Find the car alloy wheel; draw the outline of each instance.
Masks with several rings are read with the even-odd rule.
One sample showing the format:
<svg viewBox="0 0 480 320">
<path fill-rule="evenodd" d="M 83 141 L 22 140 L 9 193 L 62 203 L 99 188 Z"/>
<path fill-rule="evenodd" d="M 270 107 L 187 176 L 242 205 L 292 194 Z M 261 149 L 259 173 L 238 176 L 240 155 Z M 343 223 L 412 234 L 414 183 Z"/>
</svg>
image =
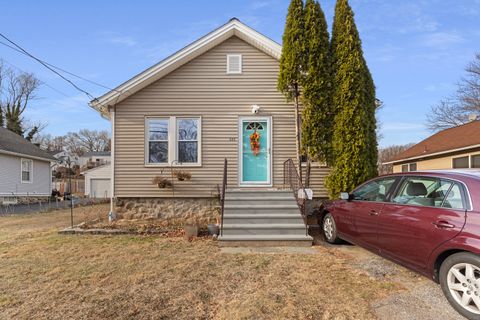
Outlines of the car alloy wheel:
<svg viewBox="0 0 480 320">
<path fill-rule="evenodd" d="M 447 285 L 450 292 L 455 301 L 464 309 L 472 313 L 480 315 L 480 268 L 470 263 L 459 263 L 452 266 L 449 270 L 447 276 Z"/>
<path fill-rule="evenodd" d="M 334 232 L 334 227 L 333 222 L 331 216 L 327 216 L 324 220 L 323 227 L 324 234 L 327 239 L 328 240 L 332 240 Z"/>
</svg>

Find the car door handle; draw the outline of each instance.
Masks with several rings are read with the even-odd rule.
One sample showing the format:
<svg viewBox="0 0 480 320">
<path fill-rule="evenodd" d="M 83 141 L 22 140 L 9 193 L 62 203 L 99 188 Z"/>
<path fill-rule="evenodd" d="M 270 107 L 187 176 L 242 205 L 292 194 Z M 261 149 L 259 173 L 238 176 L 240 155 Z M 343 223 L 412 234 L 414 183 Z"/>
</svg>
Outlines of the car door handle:
<svg viewBox="0 0 480 320">
<path fill-rule="evenodd" d="M 372 216 L 377 216 L 379 213 L 375 210 L 371 209 L 373 210 L 370 210 L 369 214 Z"/>
<path fill-rule="evenodd" d="M 434 225 L 438 228 L 453 228 L 456 226 L 445 221 L 436 221 L 438 222 L 433 222 L 433 226 Z"/>
</svg>

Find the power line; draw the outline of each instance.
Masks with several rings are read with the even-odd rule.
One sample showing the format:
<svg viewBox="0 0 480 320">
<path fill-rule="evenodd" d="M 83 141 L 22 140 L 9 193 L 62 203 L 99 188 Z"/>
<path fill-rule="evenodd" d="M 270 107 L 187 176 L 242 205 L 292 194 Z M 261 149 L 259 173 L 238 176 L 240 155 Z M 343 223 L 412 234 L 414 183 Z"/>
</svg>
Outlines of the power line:
<svg viewBox="0 0 480 320">
<path fill-rule="evenodd" d="M 85 90 L 81 88 L 77 85 L 71 80 L 67 78 L 53 68 L 51 67 L 45 62 L 31 54 L 13 41 L 11 40 L 1 33 L 0 32 L 0 36 L 6 40 L 20 50 L 26 55 L 30 57 L 38 62 L 51 71 L 56 74 L 64 80 L 66 81 L 79 91 L 87 95 L 91 100 L 95 100 L 95 97 Z"/>
<path fill-rule="evenodd" d="M 54 91 L 66 97 L 68 97 L 70 96 L 52 86 L 47 83 L 48 82 L 42 81 L 42 84 L 48 87 Z M 27 72 L 21 69 L 21 68 L 2 58 L 1 61 L 3 61 L 13 67 L 17 69 L 21 72 L 25 73 Z"/>
<path fill-rule="evenodd" d="M 83 77 L 75 74 L 64 69 L 42 60 L 43 62 L 51 67 L 70 75 L 82 80 L 98 86 L 109 90 L 116 91 L 118 91 L 107 86 L 89 79 Z M 22 51 L 4 42 L 0 41 L 0 45 L 1 44 L 11 49 L 24 55 L 25 55 L 29 56 Z"/>
</svg>

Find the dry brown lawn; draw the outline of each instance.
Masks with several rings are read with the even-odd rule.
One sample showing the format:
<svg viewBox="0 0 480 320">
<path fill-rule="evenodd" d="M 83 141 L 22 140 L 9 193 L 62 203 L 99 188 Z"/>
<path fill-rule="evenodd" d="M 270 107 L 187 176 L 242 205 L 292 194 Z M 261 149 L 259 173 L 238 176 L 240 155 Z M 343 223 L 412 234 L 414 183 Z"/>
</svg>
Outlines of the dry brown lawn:
<svg viewBox="0 0 480 320">
<path fill-rule="evenodd" d="M 58 235 L 58 228 L 69 225 L 69 210 L 48 213 L 0 217 L 0 319 L 238 319 L 369 319 L 375 317 L 371 307 L 373 301 L 399 289 L 397 285 L 386 280 L 376 280 L 349 265 L 349 256 L 336 250 L 318 247 L 319 254 L 222 254 L 215 242 L 206 238 L 190 242 L 181 238 L 164 238 L 157 236 L 138 236 Z M 75 208 L 76 222 L 106 214 L 108 206 Z"/>
</svg>

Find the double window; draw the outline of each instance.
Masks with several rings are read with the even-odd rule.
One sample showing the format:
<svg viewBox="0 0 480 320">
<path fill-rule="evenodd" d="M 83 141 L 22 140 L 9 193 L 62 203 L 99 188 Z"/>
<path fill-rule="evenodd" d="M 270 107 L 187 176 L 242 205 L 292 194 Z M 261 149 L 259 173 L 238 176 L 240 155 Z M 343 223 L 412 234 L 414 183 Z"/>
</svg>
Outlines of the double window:
<svg viewBox="0 0 480 320">
<path fill-rule="evenodd" d="M 402 172 L 408 172 L 417 171 L 417 163 L 415 162 L 416 163 L 403 164 L 402 167 Z"/>
<path fill-rule="evenodd" d="M 200 147 L 201 135 L 201 119 L 198 117 L 167 117 L 163 118 L 146 118 L 146 159 L 145 163 L 148 165 L 200 165 L 201 161 L 200 157 L 201 153 Z"/>
<path fill-rule="evenodd" d="M 480 154 L 475 155 L 458 157 L 452 159 L 452 166 L 454 169 L 467 168 L 480 168 Z"/>
<path fill-rule="evenodd" d="M 21 182 L 24 183 L 30 183 L 32 182 L 33 174 L 33 161 L 29 159 L 21 159 Z"/>
</svg>

